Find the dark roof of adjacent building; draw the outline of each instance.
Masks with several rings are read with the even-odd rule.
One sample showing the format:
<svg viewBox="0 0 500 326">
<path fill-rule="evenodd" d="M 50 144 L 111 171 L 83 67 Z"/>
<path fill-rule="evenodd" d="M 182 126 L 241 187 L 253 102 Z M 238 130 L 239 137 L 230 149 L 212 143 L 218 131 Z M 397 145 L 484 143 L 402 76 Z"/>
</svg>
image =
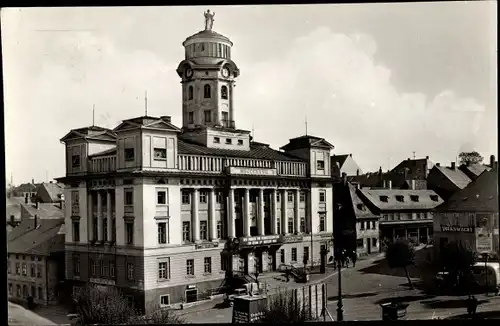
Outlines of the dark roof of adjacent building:
<svg viewBox="0 0 500 326">
<path fill-rule="evenodd" d="M 64 219 L 56 219 L 52 220 L 38 220 L 36 229 L 35 227 L 34 220 L 26 220 L 21 222 L 20 225 L 12 229 L 8 234 L 8 240 L 7 249 L 8 253 L 21 254 L 44 255 L 49 255 L 54 252 L 63 251 L 65 238 L 64 231 Z"/>
<path fill-rule="evenodd" d="M 58 202 L 61 198 L 62 193 L 63 195 L 63 185 L 58 183 L 54 183 L 50 182 L 51 183 L 44 183 L 40 184 L 37 190 L 37 197 L 42 200 L 44 199 L 45 195 L 47 195 L 50 199 L 49 203 L 50 202 Z"/>
<path fill-rule="evenodd" d="M 436 165 L 433 169 L 437 170 L 449 180 L 456 186 L 460 189 L 462 189 L 466 187 L 471 181 L 471 179 L 463 172 L 459 169 L 458 168 L 454 168 L 438 166 Z"/>
<path fill-rule="evenodd" d="M 209 148 L 186 140 L 178 139 L 178 154 L 205 155 L 241 158 L 249 158 L 282 161 L 291 161 L 304 162 L 301 159 L 286 153 L 275 150 L 263 144 L 251 142 L 249 151 L 239 150 L 234 150 L 213 148 Z"/>
<path fill-rule="evenodd" d="M 40 184 L 26 183 L 25 183 L 18 186 L 13 189 L 14 192 L 36 192 L 37 186 Z"/>
<path fill-rule="evenodd" d="M 289 139 L 289 143 L 281 147 L 280 149 L 285 150 L 303 149 L 304 148 L 319 147 L 327 149 L 332 149 L 335 147 L 324 139 L 319 137 L 309 135 L 305 135 L 295 138 Z"/>
<path fill-rule="evenodd" d="M 20 220 L 21 216 L 21 202 L 25 202 L 23 197 L 9 197 L 11 198 L 6 198 L 6 205 L 7 221 L 10 221 L 10 216 L 13 215 L 15 220 Z"/>
<path fill-rule="evenodd" d="M 335 155 L 335 154 L 331 156 L 331 160 L 332 166 L 337 163 L 340 168 L 342 167 L 348 157 L 353 154 Z"/>
<path fill-rule="evenodd" d="M 46 203 L 39 203 L 37 209 L 35 204 L 30 203 L 26 204 L 23 201 L 21 204 L 23 208 L 27 211 L 30 217 L 37 215 L 39 219 L 53 219 L 64 218 L 64 209 L 59 208 L 60 204 Z"/>
<path fill-rule="evenodd" d="M 359 192 L 376 207 L 381 210 L 425 210 L 432 209 L 443 203 L 443 201 L 433 190 L 389 189 L 359 189 Z"/>
<path fill-rule="evenodd" d="M 430 161 L 428 157 L 421 159 L 412 159 L 408 158 L 407 160 L 402 161 L 395 167 L 390 171 L 393 172 L 402 172 L 405 168 L 410 170 L 408 174 L 410 175 L 418 173 L 426 172 L 426 170 L 431 168 L 433 164 Z"/>
<path fill-rule="evenodd" d="M 477 164 L 473 164 L 467 165 L 463 164 L 458 168 L 461 170 L 470 177 L 472 178 L 477 177 L 483 173 L 484 171 L 488 171 L 492 169 L 491 168 L 483 164 L 475 163 Z"/>
<path fill-rule="evenodd" d="M 351 197 L 354 213 L 357 218 L 372 218 L 378 216 L 372 212 L 368 206 L 364 204 L 362 200 L 359 197 L 358 193 L 359 189 L 357 189 L 355 185 L 349 183 L 348 188 L 349 186 L 350 197 Z"/>
<path fill-rule="evenodd" d="M 443 204 L 436 208 L 437 211 L 476 212 L 498 212 L 498 172 L 496 169 L 492 169 L 481 174 L 477 179 L 473 181 L 465 188 L 455 193 Z"/>
<path fill-rule="evenodd" d="M 75 129 L 73 129 L 60 140 L 62 142 L 73 139 L 80 139 L 104 141 L 108 142 L 116 140 L 116 133 L 110 129 L 97 126 L 89 126 L 91 127 L 86 127 Z"/>
</svg>

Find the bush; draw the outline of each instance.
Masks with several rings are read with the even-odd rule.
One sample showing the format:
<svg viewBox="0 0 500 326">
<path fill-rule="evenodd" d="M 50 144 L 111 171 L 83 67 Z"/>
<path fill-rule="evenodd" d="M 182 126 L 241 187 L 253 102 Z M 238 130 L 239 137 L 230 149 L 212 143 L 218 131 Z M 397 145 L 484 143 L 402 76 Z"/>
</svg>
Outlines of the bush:
<svg viewBox="0 0 500 326">
<path fill-rule="evenodd" d="M 408 267 L 415 264 L 415 250 L 412 244 L 406 240 L 398 240 L 393 243 L 389 244 L 386 253 L 386 259 L 390 268 L 404 268 L 406 277 L 412 290 L 414 288 L 408 273 Z"/>
<path fill-rule="evenodd" d="M 263 308 L 264 316 L 259 322 L 272 323 L 301 323 L 315 320 L 313 319 L 308 309 L 303 308 L 301 304 L 296 304 L 289 293 L 280 293 L 268 297 L 268 302 L 267 306 Z"/>
</svg>

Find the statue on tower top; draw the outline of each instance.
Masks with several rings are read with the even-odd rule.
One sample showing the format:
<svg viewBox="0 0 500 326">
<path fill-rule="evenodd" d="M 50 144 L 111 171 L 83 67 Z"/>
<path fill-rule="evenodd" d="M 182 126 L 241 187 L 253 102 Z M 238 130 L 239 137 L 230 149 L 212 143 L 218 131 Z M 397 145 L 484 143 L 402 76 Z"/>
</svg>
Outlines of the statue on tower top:
<svg viewBox="0 0 500 326">
<path fill-rule="evenodd" d="M 210 10 L 208 10 L 204 13 L 205 19 L 205 30 L 212 30 L 212 28 L 214 20 L 215 12 L 211 13 Z"/>
</svg>

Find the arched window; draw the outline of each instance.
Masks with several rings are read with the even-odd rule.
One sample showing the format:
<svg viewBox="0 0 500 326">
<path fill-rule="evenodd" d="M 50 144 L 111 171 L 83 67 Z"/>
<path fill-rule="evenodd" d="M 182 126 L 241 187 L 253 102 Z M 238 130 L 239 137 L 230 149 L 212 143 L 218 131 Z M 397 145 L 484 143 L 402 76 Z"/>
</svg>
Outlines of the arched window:
<svg viewBox="0 0 500 326">
<path fill-rule="evenodd" d="M 221 85 L 221 98 L 224 99 L 228 99 L 228 90 L 227 86 L 223 85 L 222 87 Z"/>
<path fill-rule="evenodd" d="M 192 100 L 193 98 L 193 86 L 189 86 L 188 91 L 188 100 Z"/>
<path fill-rule="evenodd" d="M 211 98 L 211 88 L 209 84 L 206 84 L 204 87 L 204 98 Z"/>
</svg>

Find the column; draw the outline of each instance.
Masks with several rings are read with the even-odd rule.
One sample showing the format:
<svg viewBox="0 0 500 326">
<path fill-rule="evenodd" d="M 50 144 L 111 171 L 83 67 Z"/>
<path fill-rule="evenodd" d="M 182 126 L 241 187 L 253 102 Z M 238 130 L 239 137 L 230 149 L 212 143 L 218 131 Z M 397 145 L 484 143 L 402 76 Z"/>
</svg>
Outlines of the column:
<svg viewBox="0 0 500 326">
<path fill-rule="evenodd" d="M 430 243 L 429 234 L 429 228 L 428 227 L 424 228 L 426 229 L 426 239 L 427 243 Z"/>
<path fill-rule="evenodd" d="M 108 190 L 107 193 L 107 241 L 112 241 L 113 236 L 113 231 L 112 226 L 113 228 L 112 221 L 112 201 L 111 190 Z"/>
<path fill-rule="evenodd" d="M 420 229 L 421 228 L 417 227 L 417 243 L 419 246 L 420 242 Z"/>
<path fill-rule="evenodd" d="M 209 225 L 210 235 L 210 240 L 217 240 L 217 226 L 215 212 L 216 198 L 215 193 L 215 189 L 211 189 L 209 192 L 209 219 L 210 227 Z"/>
<path fill-rule="evenodd" d="M 408 228 L 405 227 L 404 229 L 405 233 L 405 240 L 408 240 Z"/>
<path fill-rule="evenodd" d="M 250 236 L 250 220 L 249 207 L 250 209 L 249 200 L 249 192 L 250 192 L 248 188 L 245 188 L 244 191 L 243 215 L 242 217 L 243 219 L 243 235 L 246 237 Z"/>
<path fill-rule="evenodd" d="M 393 238 L 392 236 L 393 242 L 396 238 L 396 231 L 394 227 L 392 230 Z"/>
<path fill-rule="evenodd" d="M 278 216 L 277 211 L 278 206 L 277 199 L 277 189 L 273 189 L 272 192 L 271 199 L 270 204 L 271 202 L 271 234 L 274 235 L 281 233 L 277 229 L 277 220 Z"/>
<path fill-rule="evenodd" d="M 192 193 L 192 210 L 191 214 L 192 218 L 191 224 L 192 222 L 192 241 L 195 242 L 200 240 L 200 233 L 199 214 L 198 210 L 199 202 L 199 189 L 195 188 Z"/>
<path fill-rule="evenodd" d="M 227 211 L 227 234 L 228 238 L 234 238 L 235 236 L 235 210 L 234 193 L 234 189 L 230 187 L 228 197 L 228 207 L 226 207 Z"/>
<path fill-rule="evenodd" d="M 263 190 L 261 187 L 259 190 L 258 205 L 259 203 L 258 212 L 257 222 L 258 230 L 258 235 L 265 235 L 265 227 L 264 220 L 265 222 L 264 215 L 264 195 Z"/>
<path fill-rule="evenodd" d="M 88 196 L 87 202 L 88 206 L 87 211 L 87 216 L 88 222 L 87 220 L 88 230 L 88 240 L 91 241 L 95 239 L 95 235 L 93 234 L 94 230 L 93 221 L 94 223 L 93 215 L 92 193 L 89 189 L 87 197 Z"/>
<path fill-rule="evenodd" d="M 281 234 L 288 234 L 287 225 L 287 194 L 286 190 L 281 190 Z"/>
<path fill-rule="evenodd" d="M 98 232 L 98 241 L 101 242 L 103 241 L 103 215 L 102 200 L 102 196 L 101 191 L 97 191 L 97 208 Z"/>
<path fill-rule="evenodd" d="M 300 224 L 299 205 L 299 189 L 296 189 L 294 192 L 294 225 L 295 233 L 298 234 L 300 233 Z"/>
</svg>

